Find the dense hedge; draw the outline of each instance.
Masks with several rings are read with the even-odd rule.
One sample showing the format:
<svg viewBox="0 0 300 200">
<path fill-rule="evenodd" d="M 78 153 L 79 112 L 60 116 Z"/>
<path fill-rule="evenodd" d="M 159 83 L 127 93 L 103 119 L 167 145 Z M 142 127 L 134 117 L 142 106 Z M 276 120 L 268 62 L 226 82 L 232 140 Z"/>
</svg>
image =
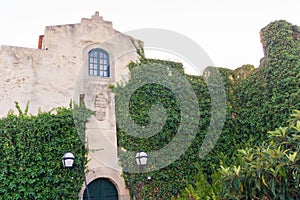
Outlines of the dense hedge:
<svg viewBox="0 0 300 200">
<path fill-rule="evenodd" d="M 82 171 L 86 161 L 86 151 L 78 133 L 84 129 L 85 122 L 89 114 L 84 107 L 76 107 L 76 109 L 58 108 L 50 112 L 40 112 L 37 116 L 27 115 L 27 109 L 23 112 L 16 103 L 19 113 L 18 115 L 10 113 L 5 117 L 0 120 L 0 199 L 11 199 L 15 200 L 20 199 L 68 199 L 78 199 L 78 194 L 84 180 Z M 76 158 L 75 165 L 73 169 L 64 169 L 62 166 L 62 157 L 67 150 L 72 151 Z M 74 123 L 74 118 L 77 123 L 78 130 Z M 87 112 L 87 115 L 82 114 Z"/>
<path fill-rule="evenodd" d="M 215 147 L 207 157 L 201 159 L 197 156 L 210 122 L 211 112 L 210 105 L 211 101 L 209 92 L 205 82 L 205 77 L 185 75 L 181 64 L 167 61 L 148 59 L 142 56 L 139 63 L 130 63 L 131 76 L 135 77 L 132 69 L 137 68 L 149 63 L 153 65 L 160 64 L 169 69 L 174 69 L 180 72 L 190 83 L 198 98 L 200 120 L 197 134 L 192 144 L 181 157 L 167 167 L 147 174 L 126 174 L 125 179 L 129 185 L 128 178 L 129 176 L 133 191 L 137 193 L 140 189 L 139 181 L 144 180 L 147 175 L 152 176 L 152 180 L 144 183 L 142 191 L 145 199 L 168 199 L 179 194 L 187 185 L 196 183 L 199 166 L 207 179 L 212 170 L 218 168 L 220 160 L 225 166 L 233 162 L 232 155 L 247 142 L 250 137 L 256 143 L 261 143 L 266 137 L 266 132 L 280 126 L 282 121 L 286 120 L 291 111 L 300 107 L 300 66 L 299 27 L 282 20 L 271 23 L 261 30 L 261 37 L 265 55 L 259 68 L 255 69 L 252 65 L 245 65 L 235 70 L 218 68 L 223 77 L 227 98 L 227 107 L 226 118 L 222 133 Z M 147 84 L 137 90 L 130 99 L 130 117 L 138 124 L 145 127 L 152 117 L 147 115 L 153 104 L 161 103 L 167 111 L 167 117 L 165 125 L 159 133 L 147 139 L 137 138 L 129 135 L 118 126 L 118 145 L 127 150 L 135 152 L 142 150 L 148 152 L 162 148 L 171 141 L 178 129 L 181 114 L 179 110 L 180 104 L 170 90 L 158 84 Z M 115 88 L 116 97 L 126 90 L 131 80 L 125 85 L 120 85 Z M 123 157 L 120 151 L 121 163 L 128 166 L 130 162 L 134 164 L 134 158 Z M 159 74 L 156 76 L 172 76 L 168 74 Z"/>
</svg>

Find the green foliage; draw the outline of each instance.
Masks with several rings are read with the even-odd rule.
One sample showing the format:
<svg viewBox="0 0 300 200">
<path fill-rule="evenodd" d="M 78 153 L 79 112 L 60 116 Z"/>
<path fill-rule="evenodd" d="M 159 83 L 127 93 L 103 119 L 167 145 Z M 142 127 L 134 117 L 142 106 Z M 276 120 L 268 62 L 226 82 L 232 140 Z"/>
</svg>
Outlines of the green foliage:
<svg viewBox="0 0 300 200">
<path fill-rule="evenodd" d="M 261 38 L 264 50 L 265 56 L 261 61 L 260 67 L 255 69 L 253 65 L 245 65 L 235 70 L 218 68 L 222 76 L 226 92 L 227 106 L 225 123 L 220 138 L 212 151 L 205 158 L 199 159 L 198 154 L 211 120 L 211 94 L 205 82 L 205 76 L 192 76 L 184 74 L 182 64 L 175 62 L 147 59 L 141 51 L 140 62 L 131 62 L 128 66 L 131 71 L 131 76 L 135 77 L 133 70 L 144 64 L 159 64 L 176 70 L 189 81 L 198 99 L 200 120 L 197 134 L 191 145 L 179 159 L 163 169 L 145 174 L 129 174 L 134 190 L 139 191 L 138 182 L 148 175 L 154 177 L 151 181 L 143 184 L 144 199 L 168 199 L 179 194 L 192 184 L 199 178 L 198 184 L 203 183 L 203 177 L 199 177 L 198 164 L 205 172 L 217 169 L 221 158 L 223 166 L 241 162 L 239 157 L 234 157 L 235 152 L 247 144 L 250 139 L 254 145 L 263 143 L 267 138 L 267 131 L 280 126 L 282 122 L 287 120 L 290 113 L 300 107 L 300 47 L 299 43 L 300 35 L 299 28 L 282 20 L 273 22 L 261 30 Z M 162 130 L 154 136 L 146 139 L 134 137 L 118 127 L 118 145 L 126 150 L 135 152 L 142 150 L 147 152 L 160 149 L 168 144 L 172 140 L 178 129 L 181 118 L 180 103 L 173 93 L 163 86 L 156 84 L 147 84 L 135 91 L 130 100 L 129 105 L 130 110 L 129 117 L 142 127 L 150 124 L 152 118 L 148 114 L 154 104 L 162 105 L 166 112 L 166 122 Z M 119 92 L 126 89 L 131 80 L 127 84 L 118 86 L 114 88 L 117 97 Z M 121 163 L 135 162 L 129 159 L 121 155 Z M 236 165 L 235 172 L 243 170 Z M 189 190 L 195 193 L 200 190 L 196 187 L 195 191 Z M 218 111 L 217 116 L 223 111 Z M 145 196 L 149 193 L 153 196 Z M 162 76 L 166 74 L 158 74 Z"/>
<path fill-rule="evenodd" d="M 76 106 L 74 109 L 60 108 L 53 110 L 54 114 L 51 112 L 41 112 L 36 116 L 31 116 L 27 115 L 28 105 L 24 113 L 16 102 L 17 109 L 20 115 L 16 115 L 11 112 L 5 117 L 0 120 L 0 199 L 51 199 L 78 199 L 78 193 L 82 186 L 83 181 L 82 168 L 86 163 L 86 151 L 82 142 L 79 137 L 77 129 L 74 123 L 73 111 L 78 113 L 78 110 L 90 112 L 84 108 Z M 61 159 L 63 155 L 67 150 L 72 151 L 76 157 L 75 166 L 69 170 L 62 167 Z M 83 130 L 87 119 L 87 115 L 83 115 L 84 117 L 80 119 L 77 117 L 78 126 Z"/>
<path fill-rule="evenodd" d="M 219 199 L 218 195 L 222 190 L 222 185 L 219 181 L 220 177 L 220 173 L 215 173 L 211 175 L 206 174 L 208 173 L 203 173 L 201 169 L 199 169 L 199 172 L 194 184 L 189 184 L 185 190 L 180 196 L 180 197 L 175 198 L 173 197 L 172 199 L 184 200 L 188 199 L 193 200 L 215 200 Z M 212 181 L 209 184 L 208 181 Z"/>
<path fill-rule="evenodd" d="M 156 198 L 169 199 L 184 189 L 188 181 L 192 179 L 197 172 L 197 167 L 192 164 L 199 161 L 198 153 L 208 125 L 210 112 L 209 109 L 210 105 L 209 94 L 204 82 L 203 78 L 199 77 L 188 78 L 183 72 L 182 64 L 168 61 L 142 59 L 141 63 L 130 63 L 131 72 L 135 69 L 140 67 L 140 65 L 149 63 L 158 64 L 167 67 L 154 76 L 168 76 L 169 72 L 167 68 L 176 69 L 181 75 L 189 81 L 198 98 L 202 100 L 198 102 L 200 111 L 201 109 L 199 127 L 196 138 L 191 145 L 183 155 L 170 165 L 158 171 L 155 171 L 144 174 L 128 174 L 136 192 L 139 191 L 139 181 L 144 180 L 147 175 L 151 176 L 152 180 L 144 183 L 143 190 L 144 198 L 148 199 Z M 159 84 L 145 84 L 134 92 L 130 98 L 129 107 L 130 118 L 141 127 L 141 132 L 151 121 L 151 119 L 159 121 L 153 123 L 158 123 L 163 119 L 157 120 L 162 115 L 158 115 L 158 118 L 153 118 L 149 112 L 153 111 L 153 105 L 157 105 L 157 108 L 163 107 L 165 115 L 165 123 L 161 130 L 153 136 L 148 138 L 140 138 L 127 134 L 118 126 L 118 145 L 128 151 L 137 152 L 141 150 L 148 152 L 158 150 L 169 144 L 177 133 L 182 119 L 180 103 L 173 92 L 168 88 Z M 131 79 L 138 79 L 137 74 L 131 73 L 131 78 L 125 86 L 119 86 L 114 89 L 116 93 L 116 99 L 120 98 L 119 94 L 125 91 L 127 87 L 132 87 Z M 176 148 L 180 149 L 179 145 L 174 147 L 175 151 L 156 158 L 149 158 L 150 166 L 152 161 L 155 166 L 155 159 L 169 159 L 169 156 L 178 156 L 176 153 Z M 134 165 L 134 158 L 123 157 L 122 151 L 120 153 L 121 161 L 123 166 Z M 192 99 L 186 98 L 186 103 L 190 103 Z M 121 116 L 117 115 L 117 122 L 119 122 Z M 189 138 L 189 134 L 186 134 L 185 139 Z M 117 110 L 122 108 L 117 104 Z M 175 85 L 179 83 L 174 82 Z M 135 134 L 139 134 L 137 131 Z M 192 163 L 189 165 L 186 163 Z M 151 194 L 150 196 L 145 194 Z M 155 77 L 150 78 L 155 79 Z"/>
<path fill-rule="evenodd" d="M 298 120 L 285 127 L 278 128 L 274 131 L 269 131 L 269 137 L 266 144 L 264 143 L 256 147 L 243 149 L 239 150 L 238 158 L 242 161 L 239 166 L 223 167 L 222 165 L 220 171 L 222 175 L 221 181 L 224 189 L 222 196 L 226 199 L 300 199 L 300 144 L 300 120 Z M 300 117 L 299 111 L 296 111 L 294 115 L 294 120 Z"/>
<path fill-rule="evenodd" d="M 260 67 L 256 69 L 245 79 L 233 87 L 234 93 L 232 103 L 234 106 L 233 112 L 236 117 L 235 123 L 239 129 L 239 133 L 242 133 L 241 138 L 247 140 L 251 134 L 259 142 L 266 138 L 266 132 L 280 126 L 282 121 L 285 121 L 293 110 L 300 107 L 300 34 L 299 27 L 293 25 L 283 20 L 279 20 L 271 23 L 261 30 L 261 40 L 264 48 L 265 56 L 261 61 Z"/>
</svg>

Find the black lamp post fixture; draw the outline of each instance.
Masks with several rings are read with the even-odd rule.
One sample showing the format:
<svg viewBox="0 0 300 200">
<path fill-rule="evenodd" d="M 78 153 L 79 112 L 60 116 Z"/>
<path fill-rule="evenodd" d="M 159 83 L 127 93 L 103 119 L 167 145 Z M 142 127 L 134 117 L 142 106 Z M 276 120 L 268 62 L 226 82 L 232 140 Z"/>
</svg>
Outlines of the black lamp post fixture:
<svg viewBox="0 0 300 200">
<path fill-rule="evenodd" d="M 72 168 L 74 165 L 75 161 L 75 157 L 73 153 L 69 151 L 68 151 L 63 155 L 62 159 L 62 163 L 64 168 Z M 84 171 L 84 166 L 82 166 L 82 170 L 84 178 L 84 180 L 87 192 L 87 196 L 88 200 L 90 200 L 90 196 L 86 180 L 85 172 Z"/>
</svg>

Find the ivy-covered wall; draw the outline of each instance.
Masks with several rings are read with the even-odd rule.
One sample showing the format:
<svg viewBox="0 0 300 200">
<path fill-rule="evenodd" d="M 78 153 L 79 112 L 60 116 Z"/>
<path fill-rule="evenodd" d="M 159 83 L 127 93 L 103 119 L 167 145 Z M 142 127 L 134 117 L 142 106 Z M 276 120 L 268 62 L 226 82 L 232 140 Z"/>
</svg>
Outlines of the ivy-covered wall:
<svg viewBox="0 0 300 200">
<path fill-rule="evenodd" d="M 84 181 L 83 168 L 86 163 L 86 151 L 79 134 L 84 134 L 84 129 L 87 118 L 91 113 L 83 107 L 77 107 L 74 109 L 60 108 L 47 112 L 41 112 L 36 116 L 27 115 L 28 106 L 23 113 L 17 103 L 16 106 L 19 111 L 18 115 L 10 113 L 5 117 L 0 120 L 0 199 L 10 199 L 14 200 L 21 199 L 47 199 L 52 200 L 56 199 L 77 200 L 79 192 Z M 75 156 L 75 164 L 73 168 L 69 169 L 62 168 L 62 157 L 67 150 L 72 152 Z"/>
<path fill-rule="evenodd" d="M 261 30 L 261 39 L 265 55 L 261 61 L 261 65 L 257 68 L 251 65 L 245 65 L 235 70 L 219 68 L 225 87 L 227 99 L 227 107 L 226 118 L 222 133 L 214 149 L 203 159 L 199 158 L 198 153 L 210 123 L 211 111 L 211 102 L 210 95 L 203 76 L 192 76 L 184 74 L 182 64 L 174 62 L 148 59 L 142 56 L 139 63 L 130 63 L 131 77 L 137 78 L 134 74 L 134 69 L 148 64 L 165 66 L 170 69 L 175 69 L 188 80 L 198 98 L 200 120 L 196 136 L 189 148 L 175 162 L 164 168 L 144 174 L 129 173 L 124 177 L 133 192 L 145 199 L 169 199 L 173 196 L 177 196 L 189 183 L 193 184 L 198 177 L 198 167 L 202 167 L 207 179 L 211 173 L 219 164 L 220 160 L 226 164 L 233 162 L 232 157 L 236 150 L 244 145 L 250 138 L 257 143 L 261 143 L 266 137 L 266 132 L 282 125 L 281 121 L 286 121 L 291 111 L 300 107 L 300 48 L 299 44 L 300 32 L 299 27 L 282 20 L 271 23 Z M 145 126 L 149 123 L 151 118 L 148 114 L 154 104 L 161 103 L 166 110 L 167 116 L 163 129 L 157 134 L 149 138 L 137 138 L 118 127 L 118 145 L 126 150 L 136 152 L 140 150 L 148 152 L 162 148 L 170 142 L 179 128 L 181 117 L 180 104 L 171 91 L 158 84 L 146 84 L 134 92 L 129 102 L 130 116 L 138 125 Z M 125 85 L 120 85 L 115 88 L 116 97 L 129 87 L 132 79 Z M 130 159 L 121 153 L 121 163 L 127 166 Z M 172 76 L 168 74 L 158 74 L 154 76 Z M 146 176 L 152 176 L 151 181 L 146 181 Z M 143 181 L 142 190 L 139 181 Z M 132 157 L 130 162 L 135 163 Z"/>
<path fill-rule="evenodd" d="M 234 112 L 237 117 L 235 120 L 239 128 L 238 133 L 242 133 L 246 137 L 252 136 L 263 139 L 268 130 L 272 130 L 276 127 L 282 126 L 281 122 L 286 121 L 294 109 L 300 109 L 300 31 L 299 27 L 282 20 L 271 23 L 261 30 L 261 39 L 263 46 L 265 56 L 261 60 L 261 64 L 250 76 L 234 87 L 235 92 L 233 104 L 234 106 Z"/>
<path fill-rule="evenodd" d="M 273 22 L 261 30 L 261 38 L 265 55 L 257 69 L 250 65 L 245 65 L 235 70 L 219 68 L 223 78 L 227 99 L 226 118 L 222 133 L 214 149 L 203 159 L 199 159 L 199 151 L 210 123 L 211 111 L 211 103 L 210 94 L 203 76 L 192 76 L 184 74 L 182 64 L 173 62 L 142 58 L 139 63 L 130 63 L 131 77 L 135 77 L 134 70 L 145 64 L 155 64 L 168 67 L 175 70 L 189 82 L 196 96 L 199 109 L 199 120 L 195 137 L 189 147 L 170 165 L 161 169 L 141 174 L 129 173 L 124 176 L 127 184 L 136 195 L 145 199 L 169 199 L 180 194 L 188 184 L 194 184 L 198 178 L 199 166 L 203 171 L 207 179 L 209 175 L 218 165 L 220 160 L 228 163 L 232 162 L 232 154 L 251 138 L 258 143 L 265 139 L 267 130 L 272 130 L 282 125 L 281 122 L 287 119 L 292 110 L 300 108 L 300 32 L 299 27 L 282 20 Z M 4 199 L 77 199 L 79 191 L 83 183 L 82 166 L 86 163 L 85 150 L 82 142 L 84 138 L 84 123 L 89 115 L 82 115 L 83 111 L 63 108 L 56 109 L 56 113 L 50 112 L 42 112 L 35 116 L 28 116 L 26 110 L 23 113 L 19 107 L 19 115 L 10 114 L 0 120 L 0 197 Z M 182 118 L 181 103 L 170 89 L 158 84 L 150 83 L 144 85 L 134 92 L 130 99 L 129 106 L 131 119 L 141 126 L 147 126 L 151 118 L 148 114 L 154 104 L 164 107 L 166 115 L 165 124 L 159 133 L 147 139 L 133 137 L 118 126 L 118 146 L 129 151 L 137 152 L 141 150 L 148 152 L 162 148 L 170 142 L 180 127 L 180 122 Z M 76 157 L 76 164 L 73 169 L 67 170 L 62 167 L 61 157 L 67 150 L 71 150 Z M 126 85 L 120 85 L 114 88 L 116 97 L 130 85 L 131 78 Z M 120 164 L 128 163 L 128 158 L 120 152 Z M 161 74 L 156 74 L 157 77 L 174 75 L 166 70 Z M 152 180 L 147 180 L 146 176 L 151 176 Z M 139 183 L 143 179 L 142 189 Z M 73 115 L 79 111 L 80 115 Z M 190 139 L 188 134 L 186 140 Z"/>
</svg>

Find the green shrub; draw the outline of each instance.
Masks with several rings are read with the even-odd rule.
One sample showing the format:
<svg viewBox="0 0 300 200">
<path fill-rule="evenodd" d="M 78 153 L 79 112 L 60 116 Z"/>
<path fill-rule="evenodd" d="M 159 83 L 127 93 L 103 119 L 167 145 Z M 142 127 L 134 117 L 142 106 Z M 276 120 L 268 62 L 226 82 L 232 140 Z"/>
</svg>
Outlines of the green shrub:
<svg viewBox="0 0 300 200">
<path fill-rule="evenodd" d="M 213 173 L 211 176 L 210 173 L 205 173 L 200 169 L 199 169 L 195 182 L 192 184 L 190 183 L 181 194 L 177 198 L 173 197 L 173 199 L 184 200 L 188 200 L 186 199 L 193 200 L 219 200 L 218 195 L 222 189 L 222 185 L 219 181 L 220 177 L 220 173 Z"/>
<path fill-rule="evenodd" d="M 277 128 L 275 131 L 268 131 L 268 140 L 264 143 L 256 147 L 243 149 L 239 150 L 238 156 L 242 161 L 239 166 L 223 167 L 222 165 L 220 171 L 222 175 L 221 180 L 224 190 L 222 196 L 226 199 L 292 199 L 300 199 L 300 119 L 300 111 L 295 111 L 289 125 L 290 126 Z"/>
</svg>

